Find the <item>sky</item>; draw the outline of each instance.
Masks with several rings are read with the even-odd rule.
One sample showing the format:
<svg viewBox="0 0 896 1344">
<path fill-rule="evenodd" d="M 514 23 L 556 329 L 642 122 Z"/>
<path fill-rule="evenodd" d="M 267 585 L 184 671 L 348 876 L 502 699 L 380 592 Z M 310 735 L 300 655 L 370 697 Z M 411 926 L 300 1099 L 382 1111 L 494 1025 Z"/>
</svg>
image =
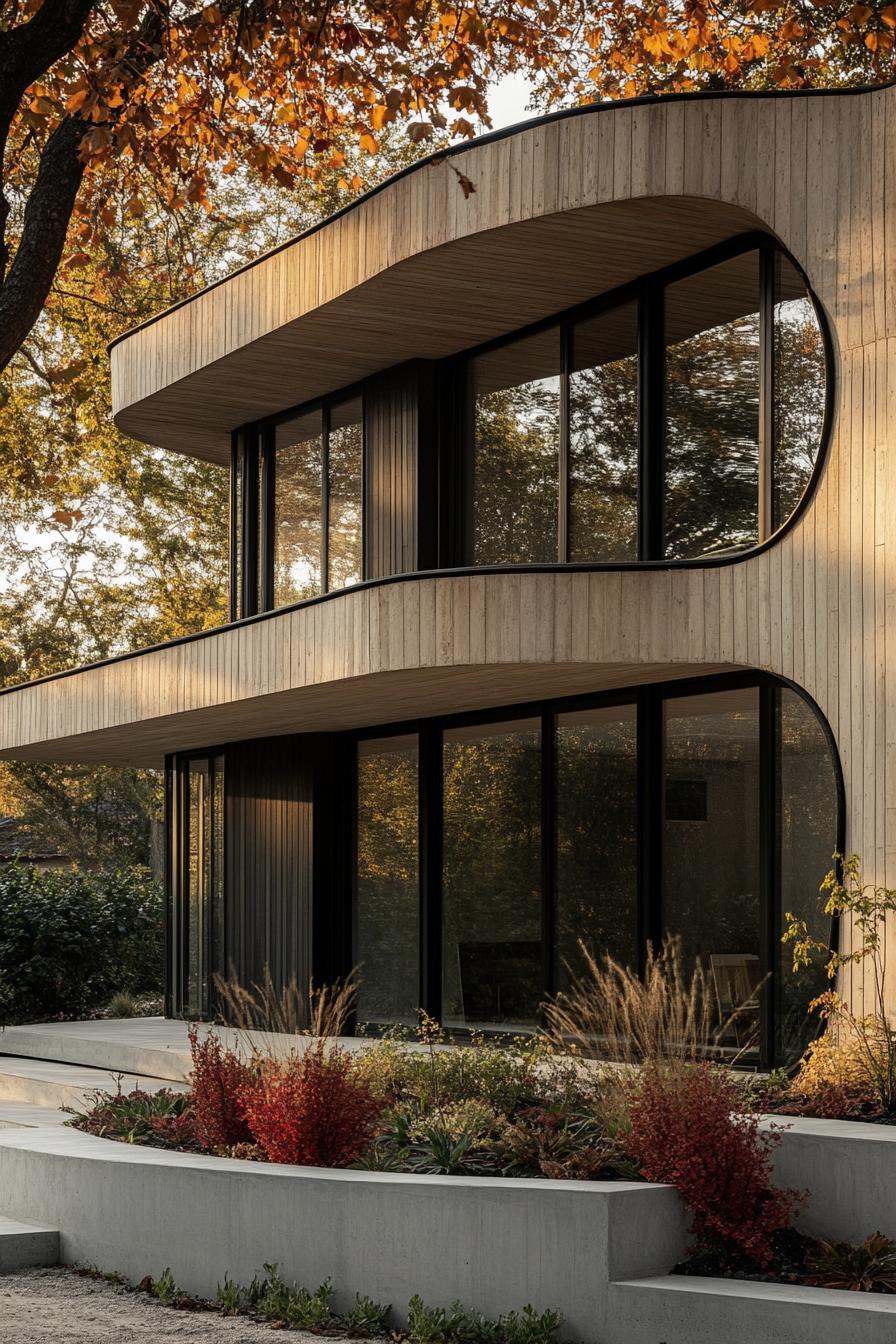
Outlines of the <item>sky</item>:
<svg viewBox="0 0 896 1344">
<path fill-rule="evenodd" d="M 527 80 L 519 74 L 504 76 L 494 86 L 489 95 L 489 108 L 494 129 L 499 129 L 530 118 L 536 114 L 527 109 L 530 92 L 530 86 Z"/>
</svg>

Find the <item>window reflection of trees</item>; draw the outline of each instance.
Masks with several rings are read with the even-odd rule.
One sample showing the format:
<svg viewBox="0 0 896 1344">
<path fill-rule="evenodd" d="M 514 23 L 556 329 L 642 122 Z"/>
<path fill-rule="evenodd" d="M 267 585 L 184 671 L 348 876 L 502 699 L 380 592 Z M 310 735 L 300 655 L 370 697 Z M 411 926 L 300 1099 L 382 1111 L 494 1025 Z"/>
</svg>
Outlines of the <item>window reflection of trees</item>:
<svg viewBox="0 0 896 1344">
<path fill-rule="evenodd" d="M 362 580 L 362 464 L 363 442 L 360 400 L 347 406 L 334 408 L 328 442 L 328 589 L 338 589 Z"/>
<path fill-rule="evenodd" d="M 323 455 L 319 413 L 312 413 L 308 429 L 302 437 L 288 436 L 288 425 L 278 432 L 278 444 L 276 452 L 273 554 L 274 578 L 274 605 L 278 607 L 319 595 L 321 588 L 321 478 Z"/>
</svg>

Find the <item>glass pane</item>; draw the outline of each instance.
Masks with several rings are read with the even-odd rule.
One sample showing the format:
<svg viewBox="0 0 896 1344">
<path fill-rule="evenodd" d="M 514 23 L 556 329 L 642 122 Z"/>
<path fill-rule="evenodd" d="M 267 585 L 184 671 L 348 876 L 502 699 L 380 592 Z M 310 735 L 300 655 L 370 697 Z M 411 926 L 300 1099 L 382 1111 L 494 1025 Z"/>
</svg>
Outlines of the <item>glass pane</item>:
<svg viewBox="0 0 896 1344">
<path fill-rule="evenodd" d="M 219 754 L 213 762 L 211 818 L 210 816 L 212 852 L 211 859 L 210 888 L 210 980 L 216 972 L 223 975 L 227 972 L 225 934 L 224 822 L 224 756 Z"/>
<path fill-rule="evenodd" d="M 670 558 L 690 558 L 742 550 L 758 541 L 759 407 L 759 254 L 752 251 L 669 286 L 666 292 L 666 411 L 665 555 Z"/>
<path fill-rule="evenodd" d="M 560 715 L 557 719 L 557 976 L 560 989 L 568 982 L 567 966 L 574 974 L 581 969 L 580 939 L 595 957 L 609 955 L 624 964 L 637 965 L 637 750 L 635 705 L 627 705 Z"/>
<path fill-rule="evenodd" d="M 416 736 L 361 742 L 358 751 L 357 857 L 357 940 L 356 959 L 361 965 L 361 983 L 358 998 L 358 1014 L 360 1022 L 416 1024 L 416 1011 L 419 1005 L 418 742 Z"/>
<path fill-rule="evenodd" d="M 196 1017 L 206 1015 L 208 1003 L 208 928 L 207 921 L 211 880 L 211 852 L 210 781 L 207 761 L 203 760 L 189 761 L 187 772 L 188 813 L 187 822 L 187 898 L 186 905 L 187 927 L 187 982 L 186 1009 L 189 1016 Z"/>
<path fill-rule="evenodd" d="M 315 411 L 279 425 L 276 431 L 275 489 L 273 551 L 274 581 L 274 606 L 278 607 L 318 595 L 321 590 L 321 553 L 322 451 L 321 412 Z"/>
<path fill-rule="evenodd" d="M 816 312 L 801 276 L 787 259 L 779 256 L 776 260 L 774 322 L 774 416 L 775 438 L 773 481 L 774 527 L 780 526 L 794 510 L 810 479 L 820 448 L 825 413 L 826 367 L 823 339 Z"/>
<path fill-rule="evenodd" d="M 560 414 L 560 332 L 557 328 L 504 346 L 473 361 L 474 407 L 475 411 L 473 557 L 474 564 L 498 564 L 552 562 L 557 560 L 558 473 Z"/>
<path fill-rule="evenodd" d="M 794 690 L 780 690 L 780 802 L 781 912 L 786 922 L 787 913 L 806 920 L 814 937 L 827 942 L 831 934 L 830 920 L 822 914 L 823 899 L 819 893 L 820 882 L 832 865 L 832 857 L 837 841 L 838 796 L 836 775 L 826 734 L 814 710 Z M 818 1017 L 807 1013 L 807 1004 L 827 987 L 823 956 L 794 976 L 792 969 L 792 949 L 786 945 L 781 952 L 781 984 L 779 998 L 779 1041 L 780 1063 L 793 1063 L 818 1029 Z"/>
<path fill-rule="evenodd" d="M 499 1026 L 505 1030 L 535 1025 L 542 994 L 540 744 L 540 721 L 528 720 L 515 723 L 491 724 L 448 731 L 444 737 L 443 936 L 443 1021 L 450 1026 Z"/>
<path fill-rule="evenodd" d="M 363 442 L 361 398 L 331 407 L 328 447 L 329 505 L 328 530 L 328 589 L 337 589 L 362 581 L 362 476 Z"/>
<path fill-rule="evenodd" d="M 637 552 L 638 450 L 639 446 L 637 305 L 627 304 L 574 327 L 569 394 L 569 558 L 573 561 L 636 560 Z"/>
<path fill-rule="evenodd" d="M 716 996 L 720 1026 L 738 1009 L 734 1022 L 726 1029 L 721 1043 L 730 1055 L 753 1063 L 757 1057 L 759 1014 L 757 990 L 760 982 L 759 689 L 750 688 L 665 701 L 664 929 L 680 936 L 686 970 L 700 960 Z"/>
</svg>

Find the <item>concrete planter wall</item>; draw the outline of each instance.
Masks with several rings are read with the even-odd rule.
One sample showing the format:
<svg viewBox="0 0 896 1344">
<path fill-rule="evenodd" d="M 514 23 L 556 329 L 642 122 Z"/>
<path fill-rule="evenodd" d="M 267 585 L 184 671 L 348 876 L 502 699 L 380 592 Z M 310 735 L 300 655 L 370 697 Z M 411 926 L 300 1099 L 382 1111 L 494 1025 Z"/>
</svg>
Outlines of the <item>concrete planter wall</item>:
<svg viewBox="0 0 896 1344">
<path fill-rule="evenodd" d="M 787 1125 L 775 1157 L 775 1177 L 779 1184 L 811 1192 L 799 1222 L 800 1229 L 812 1235 L 860 1242 L 876 1230 L 896 1239 L 896 1126 L 790 1117 L 765 1120 L 764 1124 Z"/>
<path fill-rule="evenodd" d="M 331 1276 L 337 1291 L 336 1308 L 351 1306 L 357 1291 L 392 1304 L 399 1319 L 414 1292 L 436 1306 L 457 1299 L 492 1316 L 525 1305 L 562 1310 L 566 1320 L 565 1337 L 589 1344 L 623 1344 L 607 1312 L 611 1282 L 665 1273 L 683 1255 L 687 1221 L 675 1191 L 668 1187 L 628 1183 L 436 1177 L 286 1167 L 182 1154 L 125 1145 L 66 1130 L 0 1132 L 0 1206 L 6 1214 L 60 1229 L 63 1259 L 90 1263 L 135 1279 L 170 1268 L 181 1287 L 211 1297 L 224 1275 L 247 1282 L 266 1260 L 278 1262 L 284 1275 L 312 1287 Z"/>
</svg>

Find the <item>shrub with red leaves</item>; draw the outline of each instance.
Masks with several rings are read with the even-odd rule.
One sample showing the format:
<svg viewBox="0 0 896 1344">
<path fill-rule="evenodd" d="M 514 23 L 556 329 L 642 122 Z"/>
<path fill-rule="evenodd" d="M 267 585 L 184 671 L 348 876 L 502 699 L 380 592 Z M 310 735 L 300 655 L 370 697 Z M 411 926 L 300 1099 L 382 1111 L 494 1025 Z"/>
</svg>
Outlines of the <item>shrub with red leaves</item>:
<svg viewBox="0 0 896 1344">
<path fill-rule="evenodd" d="M 240 1091 L 251 1078 L 252 1072 L 236 1053 L 223 1045 L 217 1034 L 210 1032 L 200 1040 L 196 1024 L 190 1024 L 189 1036 L 193 1067 L 191 1078 L 196 1141 L 205 1149 L 215 1151 L 251 1141 L 252 1136 L 239 1101 Z"/>
<path fill-rule="evenodd" d="M 176 1147 L 190 1146 L 196 1143 L 195 1117 L 191 1108 L 179 1113 L 155 1116 L 150 1121 L 151 1132 L 167 1146 Z"/>
<path fill-rule="evenodd" d="M 771 1186 L 772 1154 L 781 1136 L 758 1131 L 758 1116 L 746 1113 L 733 1078 L 724 1070 L 707 1063 L 675 1069 L 652 1067 L 645 1069 L 640 1088 L 630 1107 L 631 1130 L 625 1145 L 648 1181 L 673 1184 L 693 1214 L 692 1234 L 698 1239 L 693 1252 L 712 1251 L 727 1255 L 745 1255 L 763 1266 L 771 1259 L 773 1234 L 789 1225 L 803 1197 L 796 1191 Z"/>
<path fill-rule="evenodd" d="M 258 1076 L 245 1080 L 240 1092 L 242 1107 L 255 1140 L 269 1161 L 324 1167 L 347 1167 L 355 1161 L 369 1144 L 384 1104 L 357 1075 L 350 1054 L 337 1047 L 328 1050 L 322 1040 L 303 1055 L 265 1062 Z"/>
</svg>

